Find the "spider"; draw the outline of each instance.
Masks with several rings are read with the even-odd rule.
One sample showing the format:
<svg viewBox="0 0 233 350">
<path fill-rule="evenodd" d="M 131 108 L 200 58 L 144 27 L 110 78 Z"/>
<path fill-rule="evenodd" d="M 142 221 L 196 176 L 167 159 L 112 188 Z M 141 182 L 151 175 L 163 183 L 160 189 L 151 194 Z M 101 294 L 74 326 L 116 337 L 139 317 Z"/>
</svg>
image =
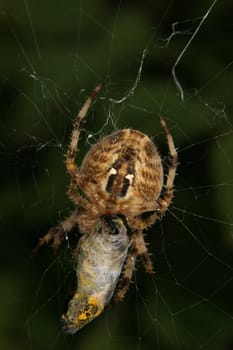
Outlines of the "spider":
<svg viewBox="0 0 233 350">
<path fill-rule="evenodd" d="M 74 121 L 70 142 L 66 156 L 66 168 L 70 176 L 70 185 L 68 191 L 68 195 L 75 205 L 75 209 L 70 216 L 56 226 L 51 228 L 40 240 L 34 251 L 51 241 L 55 254 L 62 241 L 77 226 L 83 235 L 80 239 L 74 254 L 77 264 L 78 289 L 70 303 L 66 314 L 62 317 L 68 331 L 73 332 L 82 327 L 98 315 L 113 295 L 120 273 L 122 277 L 114 297 L 115 301 L 121 301 L 124 297 L 131 281 L 137 258 L 141 258 L 147 273 L 154 273 L 152 262 L 145 243 L 142 232 L 163 216 L 171 203 L 173 196 L 173 187 L 177 166 L 177 154 L 173 139 L 167 127 L 164 119 L 160 117 L 160 122 L 165 134 L 168 144 L 170 163 L 165 183 L 162 162 L 156 147 L 148 136 L 138 130 L 130 129 L 123 129 L 108 135 L 92 146 L 84 158 L 80 167 L 75 162 L 80 134 L 80 127 L 96 95 L 102 87 L 100 83 L 93 91 L 84 104 Z M 97 270 L 93 267 L 105 264 L 105 275 L 111 273 L 111 258 L 114 254 L 119 258 L 113 268 L 118 271 L 114 276 L 112 283 L 102 280 L 100 276 L 94 276 Z M 102 286 L 101 293 L 94 293 L 99 278 L 103 283 L 110 283 L 107 287 Z M 107 256 L 106 261 L 102 259 L 100 255 Z M 116 251 L 113 255 L 110 250 Z"/>
</svg>

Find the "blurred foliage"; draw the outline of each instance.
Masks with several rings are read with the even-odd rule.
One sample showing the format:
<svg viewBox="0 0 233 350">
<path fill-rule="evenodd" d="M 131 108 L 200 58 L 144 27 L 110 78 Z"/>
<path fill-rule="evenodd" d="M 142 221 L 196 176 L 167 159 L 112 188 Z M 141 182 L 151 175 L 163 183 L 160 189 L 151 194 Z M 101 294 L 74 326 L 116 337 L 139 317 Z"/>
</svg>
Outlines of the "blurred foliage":
<svg viewBox="0 0 233 350">
<path fill-rule="evenodd" d="M 1 199 L 1 286 L 0 347 L 5 350 L 76 349 L 160 349 L 164 350 L 191 349 L 233 350 L 232 264 L 233 232 L 232 192 L 233 154 L 232 129 L 232 27 L 232 3 L 226 0 L 217 2 L 176 67 L 176 75 L 184 91 L 184 102 L 180 97 L 172 77 L 172 67 L 213 2 L 153 1 L 71 1 L 2 0 L 0 7 L 0 32 L 1 48 L 0 71 L 1 83 L 0 87 L 1 123 L 0 131 Z M 65 243 L 58 257 L 54 257 L 49 248 L 43 248 L 35 258 L 30 252 L 40 236 L 47 232 L 48 228 L 69 214 L 73 207 L 66 195 L 69 179 L 65 171 L 64 157 L 73 118 L 94 86 L 104 80 L 105 86 L 92 107 L 85 125 L 77 161 L 81 160 L 90 145 L 109 132 L 127 125 L 152 135 L 167 165 L 167 147 L 159 122 L 159 115 L 165 116 L 179 151 L 179 165 L 174 203 L 170 211 L 163 220 L 151 229 L 146 236 L 157 273 L 155 277 L 145 276 L 143 268 L 139 265 L 135 277 L 135 283 L 122 303 L 113 307 L 74 336 L 65 335 L 61 329 L 60 316 L 66 305 L 75 276 L 71 248 Z M 173 23 L 177 35 L 171 36 Z M 143 73 L 138 77 L 140 65 Z"/>
</svg>

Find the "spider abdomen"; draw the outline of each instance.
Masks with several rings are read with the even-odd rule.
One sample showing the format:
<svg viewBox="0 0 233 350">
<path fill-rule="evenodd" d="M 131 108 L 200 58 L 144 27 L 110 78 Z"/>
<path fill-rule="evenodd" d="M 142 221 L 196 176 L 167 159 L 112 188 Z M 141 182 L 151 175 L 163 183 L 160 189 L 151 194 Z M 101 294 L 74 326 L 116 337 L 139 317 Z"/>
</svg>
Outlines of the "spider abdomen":
<svg viewBox="0 0 233 350">
<path fill-rule="evenodd" d="M 162 188 L 163 180 L 163 168 L 159 154 L 153 143 L 148 136 L 139 131 L 131 129 L 123 129 L 105 137 L 91 148 L 85 157 L 81 166 L 80 173 L 80 186 L 90 201 L 93 200 L 99 207 L 104 206 L 108 214 L 115 213 L 121 213 L 132 210 L 135 214 L 150 210 L 150 203 L 153 208 L 156 200 L 159 196 Z"/>
</svg>

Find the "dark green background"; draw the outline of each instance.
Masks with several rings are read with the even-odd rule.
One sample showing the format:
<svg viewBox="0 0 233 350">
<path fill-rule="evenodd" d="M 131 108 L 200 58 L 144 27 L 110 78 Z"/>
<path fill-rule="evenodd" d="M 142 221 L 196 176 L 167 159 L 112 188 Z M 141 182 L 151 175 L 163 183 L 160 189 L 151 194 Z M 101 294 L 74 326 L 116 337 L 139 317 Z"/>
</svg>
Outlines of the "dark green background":
<svg viewBox="0 0 233 350">
<path fill-rule="evenodd" d="M 4 1 L 0 5 L 0 129 L 1 203 L 0 216 L 1 228 L 0 347 L 5 350 L 74 349 L 155 349 L 170 350 L 196 349 L 233 350 L 233 276 L 232 253 L 233 246 L 232 177 L 232 122 L 233 52 L 232 48 L 233 26 L 231 1 L 218 1 L 177 66 L 176 74 L 184 90 L 184 102 L 180 99 L 171 74 L 175 62 L 210 6 L 211 1 L 83 1 Z M 74 336 L 66 335 L 61 330 L 60 317 L 71 294 L 75 279 L 71 248 L 68 243 L 64 244 L 59 255 L 54 257 L 49 247 L 44 248 L 33 258 L 31 252 L 39 237 L 60 219 L 68 215 L 73 206 L 66 196 L 69 179 L 65 171 L 64 158 L 73 118 L 92 89 L 100 80 L 106 83 L 89 114 L 80 146 L 79 163 L 90 144 L 95 142 L 102 136 L 118 128 L 133 127 L 151 135 L 158 146 L 166 167 L 168 163 L 166 141 L 159 123 L 159 116 L 164 115 L 179 151 L 179 165 L 174 202 L 163 221 L 155 225 L 146 236 L 157 273 L 155 277 L 147 276 L 139 264 L 135 277 L 135 282 L 124 301 L 110 309 Z M 135 91 L 119 104 L 113 103 L 110 99 L 120 99 L 128 94 L 136 79 L 143 52 L 147 47 L 148 52 L 144 60 L 142 75 Z M 168 42 L 163 40 L 170 36 L 175 22 L 178 33 Z"/>
</svg>

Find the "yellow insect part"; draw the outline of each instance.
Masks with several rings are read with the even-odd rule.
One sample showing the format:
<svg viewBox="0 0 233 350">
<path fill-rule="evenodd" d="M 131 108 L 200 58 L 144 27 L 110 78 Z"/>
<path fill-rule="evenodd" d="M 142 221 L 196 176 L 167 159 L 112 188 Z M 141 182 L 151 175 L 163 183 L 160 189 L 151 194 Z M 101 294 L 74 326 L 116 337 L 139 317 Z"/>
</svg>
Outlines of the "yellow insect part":
<svg viewBox="0 0 233 350">
<path fill-rule="evenodd" d="M 74 298 L 70 301 L 68 310 L 66 314 L 61 317 L 65 325 L 65 328 L 68 333 L 73 333 L 79 329 L 83 327 L 90 322 L 95 318 L 102 312 L 104 308 L 104 304 L 101 300 L 94 296 L 87 297 L 87 296 L 83 294 L 75 293 Z"/>
</svg>

